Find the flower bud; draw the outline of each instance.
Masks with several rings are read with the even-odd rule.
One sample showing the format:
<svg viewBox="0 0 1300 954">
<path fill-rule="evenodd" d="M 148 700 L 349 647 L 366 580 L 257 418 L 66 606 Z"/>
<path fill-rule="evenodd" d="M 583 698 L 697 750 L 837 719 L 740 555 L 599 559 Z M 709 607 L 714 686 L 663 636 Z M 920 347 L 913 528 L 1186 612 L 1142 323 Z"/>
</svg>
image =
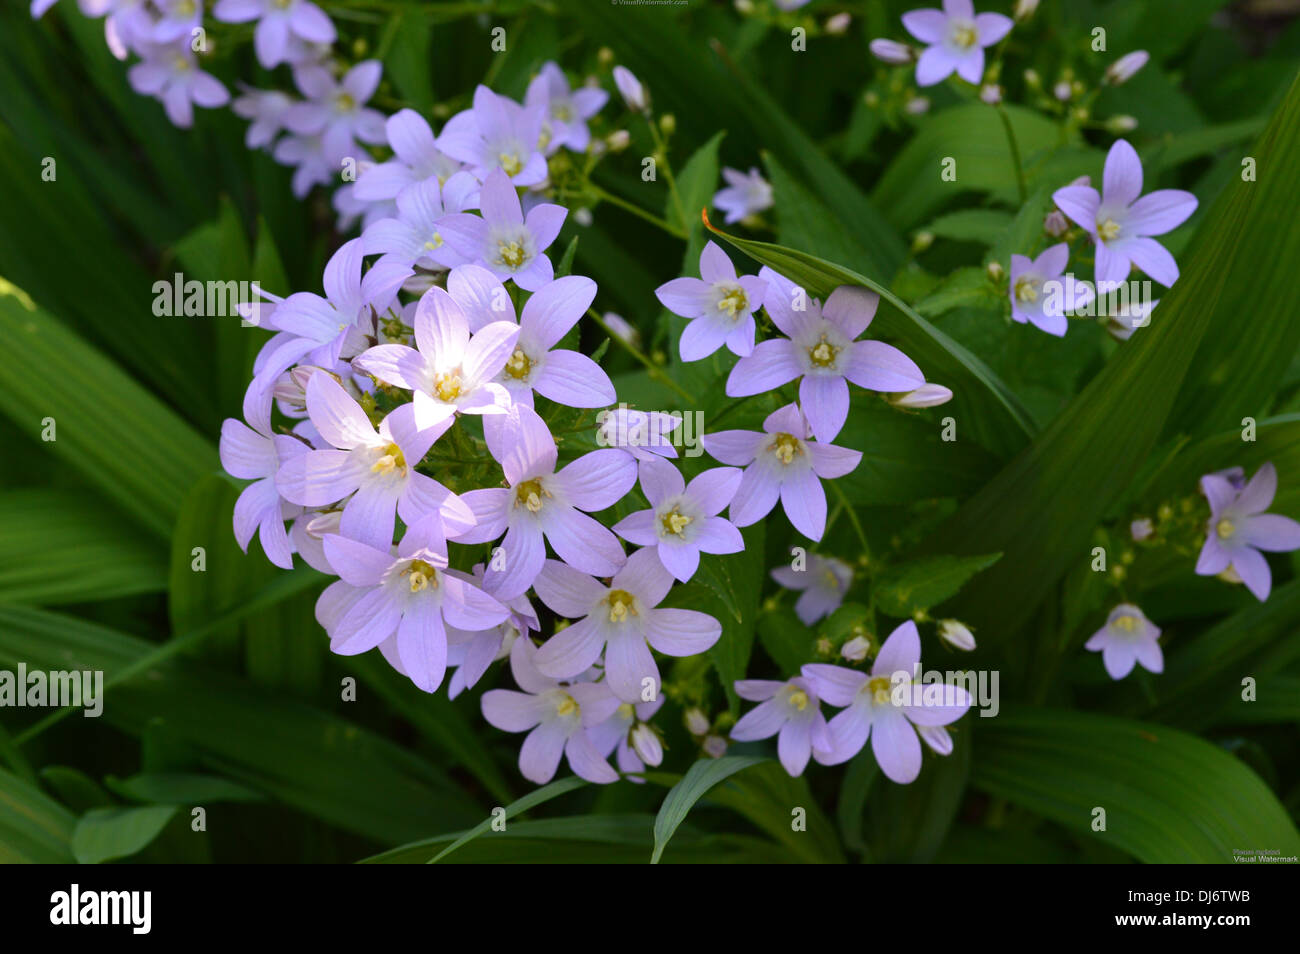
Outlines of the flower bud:
<svg viewBox="0 0 1300 954">
<path fill-rule="evenodd" d="M 1037 91 L 1041 88 L 1042 82 L 1040 74 L 1035 70 L 1031 68 L 1025 70 L 1023 75 L 1026 86 L 1030 91 Z"/>
<path fill-rule="evenodd" d="M 676 131 L 677 125 L 674 114 L 668 113 L 660 117 L 660 128 L 662 133 L 666 136 L 671 136 Z"/>
<path fill-rule="evenodd" d="M 870 41 L 869 48 L 871 54 L 883 62 L 892 65 L 903 65 L 914 61 L 914 52 L 910 46 L 888 39 L 881 38 Z"/>
<path fill-rule="evenodd" d="M 995 283 L 1001 281 L 1005 273 L 1003 266 L 998 261 L 990 261 L 987 266 L 986 270 L 988 275 Z"/>
<path fill-rule="evenodd" d="M 909 409 L 917 409 L 938 406 L 946 403 L 952 399 L 953 395 L 951 390 L 941 385 L 928 382 L 920 387 L 911 391 L 890 394 L 887 399 L 890 404 L 897 407 Z"/>
<path fill-rule="evenodd" d="M 738 13 L 745 15 L 753 13 L 755 9 L 753 0 L 735 0 L 734 6 Z"/>
<path fill-rule="evenodd" d="M 1046 215 L 1043 227 L 1046 234 L 1053 237 L 1061 237 L 1069 228 L 1069 221 L 1060 210 L 1054 210 Z"/>
<path fill-rule="evenodd" d="M 631 140 L 630 133 L 626 130 L 617 130 L 606 137 L 605 141 L 609 149 L 613 152 L 619 152 L 627 148 L 630 144 Z"/>
<path fill-rule="evenodd" d="M 1131 538 L 1137 542 L 1142 542 L 1150 538 L 1155 532 L 1153 522 L 1148 518 L 1142 517 L 1132 521 L 1130 525 L 1130 530 Z"/>
<path fill-rule="evenodd" d="M 1070 100 L 1073 94 L 1073 88 L 1071 83 L 1064 81 L 1060 81 L 1053 86 L 1053 94 L 1058 101 L 1066 102 Z"/>
<path fill-rule="evenodd" d="M 1107 130 L 1114 134 L 1121 134 L 1130 132 L 1137 128 L 1138 124 L 1138 120 L 1134 117 L 1130 115 L 1117 115 L 1107 120 L 1105 125 Z"/>
<path fill-rule="evenodd" d="M 593 222 L 593 215 L 590 209 L 585 207 L 576 209 L 573 214 L 575 223 L 583 227 L 589 227 Z"/>
<path fill-rule="evenodd" d="M 705 754 L 713 758 L 719 758 L 726 754 L 728 746 L 727 742 L 723 737 L 716 735 L 710 735 L 704 739 L 702 748 Z"/>
<path fill-rule="evenodd" d="M 944 726 L 915 726 L 922 741 L 937 754 L 943 756 L 949 755 L 953 749 L 952 738 Z"/>
<path fill-rule="evenodd" d="M 1138 50 L 1125 55 L 1108 67 L 1105 73 L 1104 81 L 1111 85 L 1119 85 L 1127 81 L 1144 67 L 1150 58 L 1146 50 Z"/>
<path fill-rule="evenodd" d="M 663 748 L 661 740 L 655 731 L 648 725 L 644 723 L 638 723 L 632 730 L 630 734 L 630 743 L 632 748 L 645 764 L 652 766 L 660 766 L 663 756 Z"/>
<path fill-rule="evenodd" d="M 1013 13 L 1014 20 L 1018 22 L 1023 22 L 1033 16 L 1039 5 L 1039 0 L 1017 0 Z"/>
<path fill-rule="evenodd" d="M 972 651 L 977 647 L 972 631 L 964 624 L 954 619 L 940 620 L 938 632 L 939 638 L 954 648 L 963 651 Z"/>
<path fill-rule="evenodd" d="M 914 254 L 918 254 L 927 250 L 933 243 L 935 237 L 933 233 L 928 231 L 919 231 L 913 237 L 911 245 L 911 249 Z"/>
<path fill-rule="evenodd" d="M 636 76 L 625 67 L 620 65 L 613 68 L 613 76 L 616 86 L 629 108 L 637 112 L 647 112 L 649 108 L 649 97 L 643 86 Z"/>
<path fill-rule="evenodd" d="M 911 115 L 921 115 L 928 112 L 931 104 L 929 98 L 922 96 L 917 96 L 907 102 L 904 107 L 904 111 Z"/>
<path fill-rule="evenodd" d="M 989 105 L 996 105 L 1002 102 L 1002 90 L 999 85 L 990 83 L 984 85 L 980 88 L 979 95 L 980 100 Z"/>
<path fill-rule="evenodd" d="M 703 711 L 697 707 L 693 707 L 685 711 L 684 720 L 685 727 L 692 735 L 702 736 L 709 732 L 711 725 L 709 720 Z"/>
<path fill-rule="evenodd" d="M 608 47 L 601 47 L 598 51 L 597 56 L 597 60 L 600 66 L 607 67 L 614 63 L 615 55 L 613 50 Z"/>
<path fill-rule="evenodd" d="M 841 648 L 841 654 L 844 659 L 853 662 L 863 662 L 870 653 L 872 646 L 870 639 L 865 636 L 856 636 L 844 644 Z"/>
<path fill-rule="evenodd" d="M 830 35 L 842 35 L 847 31 L 851 23 L 851 15 L 845 11 L 834 15 L 827 19 L 824 25 L 825 32 Z"/>
</svg>

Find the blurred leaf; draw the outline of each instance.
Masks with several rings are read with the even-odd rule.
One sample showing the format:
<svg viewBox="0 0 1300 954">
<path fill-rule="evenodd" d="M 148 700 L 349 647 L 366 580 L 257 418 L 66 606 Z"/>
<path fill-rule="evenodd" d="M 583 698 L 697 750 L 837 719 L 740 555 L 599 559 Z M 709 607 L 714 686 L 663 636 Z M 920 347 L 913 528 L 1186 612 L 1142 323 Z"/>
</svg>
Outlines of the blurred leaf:
<svg viewBox="0 0 1300 954">
<path fill-rule="evenodd" d="M 1002 555 L 996 553 L 969 557 L 941 556 L 919 559 L 890 566 L 874 579 L 872 592 L 877 606 L 885 614 L 898 618 L 909 618 L 918 611 L 928 610 L 955 595 L 974 576 L 996 563 Z"/>
<path fill-rule="evenodd" d="M 933 757 L 929 749 L 925 748 L 925 763 L 917 780 L 907 785 L 894 784 L 886 779 L 880 781 L 866 807 L 868 816 L 868 842 L 872 861 L 880 863 L 930 863 L 942 845 L 955 819 L 966 789 L 972 758 L 971 733 L 950 727 L 955 736 L 953 751 L 947 756 Z"/>
<path fill-rule="evenodd" d="M 1283 856 L 1300 853 L 1300 834 L 1278 801 L 1258 777 L 1231 755 L 1200 739 L 1165 726 L 1079 712 L 1039 709 L 1014 711 L 1005 707 L 999 717 L 979 726 L 979 752 L 972 765 L 973 785 L 1057 822 L 1079 837 L 1097 839 L 1148 863 L 1232 863 L 1234 849 L 1278 848 Z M 1105 831 L 1092 830 L 1095 808 L 1105 809 Z"/>
<path fill-rule="evenodd" d="M 77 822 L 72 838 L 72 848 L 78 864 L 95 864 L 131 856 L 143 850 L 159 835 L 176 814 L 177 806 L 146 806 L 142 807 L 94 809 L 82 816 Z"/>
<path fill-rule="evenodd" d="M 222 777 L 184 773 L 143 773 L 121 780 L 110 778 L 107 785 L 118 795 L 136 801 L 168 805 L 197 806 L 212 802 L 255 802 L 264 800 L 260 793 Z"/>
<path fill-rule="evenodd" d="M 714 788 L 706 794 L 709 802 L 731 808 L 787 848 L 802 861 L 817 863 L 841 863 L 845 860 L 839 845 L 836 831 L 819 807 L 806 779 L 791 777 L 779 763 L 765 760 L 734 775 L 726 784 Z M 795 809 L 802 809 L 804 829 L 794 828 Z"/>
<path fill-rule="evenodd" d="M 71 842 L 76 818 L 62 806 L 34 787 L 5 770 L 0 769 L 0 863 L 9 864 L 20 863 L 65 864 L 73 861 Z"/>
<path fill-rule="evenodd" d="M 974 208 L 960 210 L 942 215 L 925 225 L 922 230 L 931 233 L 936 237 L 964 241 L 973 241 L 988 245 L 992 245 L 1000 234 L 1011 225 L 1013 218 L 1010 213 L 995 209 Z"/>
<path fill-rule="evenodd" d="M 8 360 L 0 363 L 0 409 L 35 439 L 41 435 L 47 417 L 54 420 L 57 438 L 43 445 L 65 464 L 79 471 L 146 528 L 164 536 L 170 533 L 182 498 L 199 477 L 218 466 L 214 448 L 168 408 L 104 357 L 31 302 L 22 291 L 0 279 L 0 331 L 9 346 Z"/>
<path fill-rule="evenodd" d="M 504 808 L 502 816 L 492 815 L 469 831 L 458 837 L 452 843 L 432 857 L 427 859 L 429 863 L 436 863 L 471 841 L 492 829 L 493 823 L 499 818 L 504 822 L 517 815 L 546 802 L 588 784 L 585 780 L 575 776 L 571 776 L 550 783 L 529 793 Z"/>
<path fill-rule="evenodd" d="M 725 756 L 718 759 L 702 759 L 694 763 L 680 782 L 669 791 L 660 808 L 654 823 L 654 848 L 651 858 L 652 865 L 658 863 L 668 842 L 697 801 L 713 788 L 739 772 L 765 760 L 759 757 L 737 756 Z"/>
</svg>

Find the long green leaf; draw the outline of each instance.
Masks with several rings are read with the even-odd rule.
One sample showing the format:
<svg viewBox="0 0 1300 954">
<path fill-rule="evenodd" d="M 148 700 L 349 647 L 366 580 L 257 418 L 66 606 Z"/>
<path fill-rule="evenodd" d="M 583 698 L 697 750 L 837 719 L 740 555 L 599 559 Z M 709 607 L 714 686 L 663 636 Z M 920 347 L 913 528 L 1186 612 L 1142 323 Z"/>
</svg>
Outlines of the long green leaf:
<svg viewBox="0 0 1300 954">
<path fill-rule="evenodd" d="M 73 860 L 71 840 L 76 818 L 61 805 L 31 785 L 7 771 L 0 769 L 0 863 L 69 863 Z"/>
<path fill-rule="evenodd" d="M 662 804 L 654 823 L 654 848 L 651 858 L 652 865 L 658 863 L 668 842 L 696 802 L 711 789 L 737 773 L 765 760 L 759 757 L 743 756 L 725 756 L 715 760 L 703 759 L 693 764 L 682 780 L 669 791 Z"/>
</svg>

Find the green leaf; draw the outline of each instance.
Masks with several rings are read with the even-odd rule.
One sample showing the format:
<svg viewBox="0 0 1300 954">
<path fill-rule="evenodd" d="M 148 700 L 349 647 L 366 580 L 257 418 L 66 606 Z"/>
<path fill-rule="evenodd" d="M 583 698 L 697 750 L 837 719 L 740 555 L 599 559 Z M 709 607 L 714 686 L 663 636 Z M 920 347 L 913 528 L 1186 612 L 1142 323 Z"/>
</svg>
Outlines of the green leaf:
<svg viewBox="0 0 1300 954">
<path fill-rule="evenodd" d="M 0 525 L 5 528 L 0 540 L 0 603 L 25 603 L 33 605 L 49 605 L 106 600 L 135 594 L 161 592 L 166 588 L 166 562 L 159 542 L 135 526 L 132 522 L 85 493 L 51 489 L 16 489 L 0 493 Z"/>
<path fill-rule="evenodd" d="M 986 637 L 996 642 L 1019 629 L 1072 565 L 1085 559 L 1093 528 L 1132 484 L 1156 444 L 1200 342 L 1217 316 L 1224 327 L 1237 307 L 1240 287 L 1269 280 L 1264 272 L 1292 270 L 1283 258 L 1272 258 L 1275 234 L 1254 228 L 1263 209 L 1274 207 L 1300 219 L 1300 195 L 1291 185 L 1300 174 L 1300 86 L 1294 86 L 1253 153 L 1262 168 L 1277 170 L 1255 183 L 1235 182 L 1206 216 L 1183 263 L 1183 276 L 1160 304 L 1156 321 L 1133 337 L 1041 435 L 928 539 L 922 552 L 969 554 L 1003 551 L 1005 557 L 982 578 L 981 585 L 963 593 L 953 611 L 964 620 L 986 629 Z"/>
<path fill-rule="evenodd" d="M 931 233 L 936 237 L 964 241 L 974 241 L 991 246 L 1003 232 L 1011 225 L 1013 218 L 1011 214 L 1001 210 L 980 208 L 978 209 L 964 209 L 942 215 L 925 225 L 922 230 Z"/>
<path fill-rule="evenodd" d="M 1016 396 L 978 358 L 927 321 L 883 285 L 853 271 L 801 251 L 732 236 L 710 225 L 710 229 L 735 247 L 805 288 L 810 295 L 824 300 L 834 289 L 846 284 L 870 289 L 881 297 L 872 331 L 895 341 L 921 366 L 927 377 L 954 390 L 953 408 L 961 413 L 961 420 L 993 449 L 1009 452 L 1021 446 L 1034 432 L 1034 424 Z"/>
<path fill-rule="evenodd" d="M 429 863 L 437 863 L 464 845 L 490 830 L 497 817 L 502 817 L 505 821 L 530 809 L 588 784 L 585 780 L 575 776 L 571 776 L 550 783 L 522 797 L 503 809 L 503 816 L 490 816 L 472 829 L 462 835 L 433 857 L 428 859 Z"/>
<path fill-rule="evenodd" d="M 868 819 L 868 843 L 871 860 L 878 863 L 930 863 L 939 851 L 957 815 L 967 784 L 972 758 L 971 732 L 949 726 L 949 731 L 954 733 L 954 748 L 948 756 L 931 758 L 927 748 L 925 764 L 917 780 L 905 786 L 883 780 L 879 783 L 867 805 Z"/>
<path fill-rule="evenodd" d="M 841 863 L 845 860 L 839 845 L 836 831 L 819 807 L 805 777 L 791 777 L 779 763 L 766 760 L 736 774 L 724 785 L 714 788 L 708 795 L 709 801 L 736 811 L 791 851 L 800 860 L 816 863 Z M 802 809 L 803 829 L 794 828 L 795 809 Z"/>
<path fill-rule="evenodd" d="M 933 318 L 957 307 L 974 307 L 991 308 L 999 305 L 1000 299 L 995 292 L 986 269 L 979 267 L 964 267 L 956 269 L 940 282 L 938 286 L 914 306 L 918 314 Z"/>
<path fill-rule="evenodd" d="M 713 788 L 738 772 L 764 761 L 761 757 L 725 756 L 718 759 L 703 759 L 694 763 L 680 782 L 669 791 L 660 808 L 654 824 L 654 848 L 651 859 L 652 864 L 658 863 L 667 844 L 696 802 Z"/>
<path fill-rule="evenodd" d="M 1148 863 L 1232 863 L 1234 848 L 1278 848 L 1283 856 L 1300 854 L 1300 832 L 1265 784 L 1239 760 L 1207 742 L 1165 726 L 1091 714 L 1040 709 L 1016 711 L 1005 708 L 999 717 L 979 726 L 978 753 L 971 768 L 974 786 L 1057 822 L 1082 839 L 1094 838 Z M 1105 809 L 1105 831 L 1093 831 L 1095 808 Z"/>
<path fill-rule="evenodd" d="M 47 420 L 53 419 L 55 439 L 40 444 L 72 469 L 80 472 L 147 529 L 164 536 L 170 534 L 181 500 L 199 477 L 217 467 L 216 449 L 166 406 L 107 359 L 34 304 L 21 290 L 0 278 L 0 332 L 8 346 L 8 359 L 0 363 L 0 409 L 38 442 Z"/>
<path fill-rule="evenodd" d="M 0 769 L 0 863 L 69 863 L 73 861 L 71 842 L 76 820 L 64 807 L 31 785 L 7 771 Z"/>
<path fill-rule="evenodd" d="M 873 593 L 877 607 L 887 615 L 899 618 L 909 618 L 918 611 L 928 610 L 955 595 L 972 577 L 990 567 L 1000 559 L 1001 554 L 994 554 L 966 557 L 944 556 L 930 557 L 893 565 L 876 577 L 873 583 Z"/>
<path fill-rule="evenodd" d="M 72 837 L 72 849 L 78 864 L 96 864 L 137 854 L 153 842 L 177 813 L 177 806 L 156 805 L 142 807 L 94 809 L 81 817 L 77 822 Z"/>
<path fill-rule="evenodd" d="M 678 214 L 676 203 L 669 197 L 666 204 L 665 219 L 688 234 L 701 228 L 699 212 L 709 207 L 719 179 L 719 149 L 726 132 L 719 132 L 696 150 L 676 177 L 677 191 L 682 203 L 682 214 Z"/>
<path fill-rule="evenodd" d="M 107 784 L 118 795 L 131 800 L 166 805 L 196 806 L 214 802 L 255 802 L 265 800 L 261 793 L 222 777 L 188 773 L 159 773 L 141 773 L 126 779 L 108 779 Z"/>
</svg>

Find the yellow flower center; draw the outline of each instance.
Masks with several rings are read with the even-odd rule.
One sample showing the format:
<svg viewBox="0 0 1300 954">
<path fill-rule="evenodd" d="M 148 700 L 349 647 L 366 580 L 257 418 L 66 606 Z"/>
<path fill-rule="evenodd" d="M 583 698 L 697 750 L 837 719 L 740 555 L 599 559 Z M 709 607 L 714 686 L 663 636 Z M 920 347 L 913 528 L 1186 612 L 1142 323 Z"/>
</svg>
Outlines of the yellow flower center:
<svg viewBox="0 0 1300 954">
<path fill-rule="evenodd" d="M 800 690 L 796 690 L 790 693 L 788 700 L 789 704 L 798 711 L 803 711 L 808 705 L 810 700 L 806 692 Z"/>
<path fill-rule="evenodd" d="M 334 101 L 336 109 L 340 112 L 349 112 L 355 109 L 356 105 L 355 99 L 348 93 L 343 92 L 336 95 Z"/>
<path fill-rule="evenodd" d="M 1235 526 L 1231 521 L 1225 518 L 1220 520 L 1216 526 L 1216 533 L 1221 538 L 1228 538 L 1235 532 Z"/>
<path fill-rule="evenodd" d="M 1123 615 L 1116 619 L 1115 626 L 1126 632 L 1131 632 L 1137 627 L 1137 620 L 1132 615 Z"/>
<path fill-rule="evenodd" d="M 873 700 L 876 704 L 884 704 L 890 702 L 890 679 L 885 676 L 877 676 L 870 679 L 867 685 L 867 690 L 871 693 Z"/>
<path fill-rule="evenodd" d="M 1024 303 L 1031 303 L 1037 301 L 1039 297 L 1039 292 L 1035 284 L 1031 279 L 1022 277 L 1016 281 L 1015 290 L 1015 296 L 1018 301 Z"/>
<path fill-rule="evenodd" d="M 436 569 L 426 562 L 421 560 L 414 560 L 402 574 L 408 577 L 409 588 L 412 593 L 420 592 L 430 587 L 434 588 L 438 586 Z"/>
<path fill-rule="evenodd" d="M 196 8 L 193 0 L 179 0 L 174 7 L 174 12 L 181 17 L 187 17 L 193 14 Z"/>
<path fill-rule="evenodd" d="M 809 357 L 812 364 L 819 367 L 828 367 L 832 366 L 838 354 L 840 349 L 829 343 L 823 334 L 818 343 L 809 349 Z"/>
<path fill-rule="evenodd" d="M 463 382 L 458 367 L 457 370 L 437 375 L 434 384 L 434 389 L 438 397 L 445 402 L 453 401 L 462 394 Z"/>
<path fill-rule="evenodd" d="M 431 251 L 441 248 L 444 244 L 443 238 L 439 232 L 435 232 L 430 240 L 424 244 L 424 248 Z"/>
<path fill-rule="evenodd" d="M 782 432 L 777 434 L 768 449 L 778 458 L 783 465 L 790 465 L 794 458 L 802 454 L 803 450 L 798 439 L 788 433 Z"/>
<path fill-rule="evenodd" d="M 406 463 L 400 448 L 394 443 L 389 443 L 383 450 L 382 454 L 371 467 L 373 473 L 405 473 Z"/>
<path fill-rule="evenodd" d="M 661 536 L 673 535 L 682 536 L 685 528 L 693 522 L 693 518 L 680 513 L 679 509 L 675 508 L 661 517 Z"/>
<path fill-rule="evenodd" d="M 573 114 L 569 105 L 565 103 L 560 103 L 552 106 L 552 114 L 555 119 L 562 122 L 567 122 L 572 118 Z"/>
<path fill-rule="evenodd" d="M 505 367 L 505 371 L 508 377 L 520 380 L 526 379 L 531 371 L 532 361 L 521 348 L 516 348 Z"/>
<path fill-rule="evenodd" d="M 742 287 L 737 286 L 731 290 L 719 300 L 717 307 L 719 311 L 725 314 L 733 320 L 737 319 L 747 306 L 747 299 Z"/>
<path fill-rule="evenodd" d="M 622 590 L 613 590 L 605 600 L 609 607 L 609 621 L 614 622 L 623 622 L 629 615 L 636 616 L 635 599 L 629 592 Z"/>
<path fill-rule="evenodd" d="M 500 153 L 498 158 L 501 169 L 506 173 L 506 175 L 512 177 L 518 174 L 522 167 L 522 163 L 517 155 L 513 153 Z"/>
<path fill-rule="evenodd" d="M 515 506 L 524 505 L 531 513 L 538 513 L 543 507 L 543 498 L 552 496 L 542 485 L 541 480 L 537 478 L 520 483 L 516 488 L 516 501 Z"/>
<path fill-rule="evenodd" d="M 633 718 L 635 713 L 634 706 L 630 703 L 622 703 L 618 709 L 618 715 L 625 720 Z"/>
<path fill-rule="evenodd" d="M 524 261 L 526 254 L 522 245 L 516 241 L 499 243 L 499 255 L 501 263 L 512 268 L 518 268 Z"/>
<path fill-rule="evenodd" d="M 1104 241 L 1110 241 L 1118 237 L 1120 230 L 1120 225 L 1110 218 L 1108 218 L 1103 221 L 1099 221 L 1097 225 L 1097 233 L 1099 238 Z"/>
<path fill-rule="evenodd" d="M 579 713 L 580 708 L 578 703 L 570 695 L 565 694 L 556 709 L 558 715 L 562 716 L 566 716 Z"/>
<path fill-rule="evenodd" d="M 963 25 L 955 28 L 952 32 L 952 40 L 955 45 L 966 50 L 977 42 L 977 32 L 973 26 Z"/>
</svg>

